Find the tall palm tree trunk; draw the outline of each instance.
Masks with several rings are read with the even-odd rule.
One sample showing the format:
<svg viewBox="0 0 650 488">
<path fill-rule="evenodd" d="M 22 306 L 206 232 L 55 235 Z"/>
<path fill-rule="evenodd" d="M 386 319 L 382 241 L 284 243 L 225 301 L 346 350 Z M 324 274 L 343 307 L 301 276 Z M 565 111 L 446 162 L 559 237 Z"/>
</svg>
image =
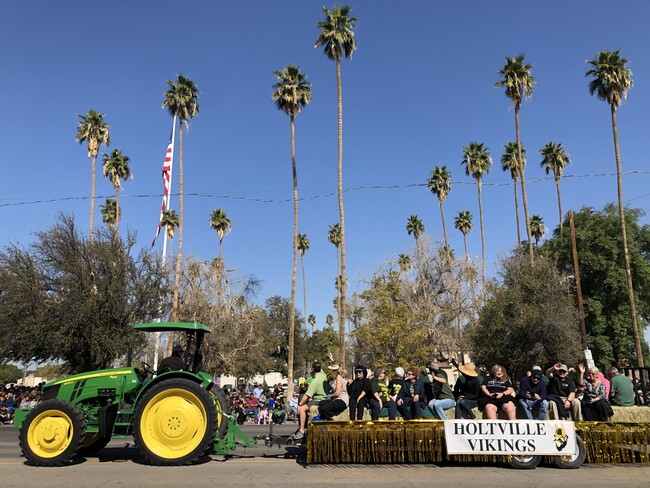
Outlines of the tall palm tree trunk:
<svg viewBox="0 0 650 488">
<path fill-rule="evenodd" d="M 639 367 L 644 367 L 644 360 L 642 351 L 635 307 L 634 291 L 629 258 L 623 201 L 622 184 L 622 172 L 616 118 L 616 110 L 612 104 L 611 109 L 612 126 L 614 140 L 617 174 L 617 183 L 618 203 L 624 254 L 624 259 L 626 271 L 628 292 L 635 347 Z"/>
<path fill-rule="evenodd" d="M 477 182 L 479 208 L 480 220 L 482 255 L 482 285 L 483 295 L 485 295 L 485 282 L 486 270 L 485 247 L 485 243 L 484 226 L 482 204 L 482 183 L 480 179 Z"/>
<path fill-rule="evenodd" d="M 532 235 L 530 225 L 528 208 L 528 204 L 525 181 L 525 168 L 523 164 L 522 149 L 520 134 L 519 111 L 519 107 L 515 107 L 516 137 L 517 149 L 521 183 L 523 204 L 524 206 L 524 212 L 529 251 L 530 258 L 533 259 L 533 250 Z"/>
<path fill-rule="evenodd" d="M 302 253 L 301 256 L 302 280 L 303 282 L 303 307 L 304 319 L 305 333 L 308 329 L 308 317 L 307 310 L 306 287 L 306 279 L 304 263 L 304 256 Z M 312 327 L 312 336 L 313 334 L 313 325 Z"/>
<path fill-rule="evenodd" d="M 336 65 L 337 87 L 338 111 L 338 202 L 340 219 L 341 239 L 341 282 L 340 286 L 341 290 L 339 317 L 340 349 L 339 358 L 340 364 L 345 368 L 345 349 L 346 297 L 347 293 L 346 260 L 345 225 L 343 197 L 343 175 L 342 171 L 343 157 L 343 128 L 342 105 L 342 89 L 340 63 L 340 59 L 336 58 Z"/>
<path fill-rule="evenodd" d="M 448 249 L 449 246 L 448 241 L 446 228 L 445 217 L 443 207 L 443 201 L 439 200 L 442 222 L 445 245 Z"/>
<path fill-rule="evenodd" d="M 467 245 L 466 236 L 463 232 L 463 234 L 464 248 L 466 260 L 468 263 L 470 260 Z"/>
<path fill-rule="evenodd" d="M 182 122 L 180 122 L 179 141 L 179 215 L 178 238 L 177 254 L 175 274 L 172 314 L 172 322 L 178 321 L 178 304 L 180 281 L 182 257 L 183 234 L 184 224 L 184 211 L 183 188 L 183 137 Z M 167 354 L 171 357 L 173 346 L 173 335 L 170 331 L 167 346 Z"/>
<path fill-rule="evenodd" d="M 294 364 L 295 330 L 295 310 L 296 288 L 297 263 L 298 247 L 298 189 L 297 174 L 295 158 L 295 135 L 294 116 L 290 115 L 291 139 L 291 157 L 293 185 L 293 205 L 294 215 L 293 238 L 293 260 L 290 307 L 289 328 L 288 374 L 288 384 L 290 389 L 289 393 L 293 393 L 293 380 L 294 374 L 293 370 Z"/>
<path fill-rule="evenodd" d="M 94 220 L 95 198 L 95 192 L 96 170 L 96 156 L 93 156 L 91 160 L 92 167 L 91 168 L 91 186 L 90 209 L 89 237 L 89 241 L 92 243 L 93 239 L 94 227 Z"/>
<path fill-rule="evenodd" d="M 115 231 L 116 235 L 119 235 L 119 229 L 120 213 L 119 192 L 118 188 L 116 188 L 116 220 Z"/>
<path fill-rule="evenodd" d="M 221 262 L 222 268 L 223 266 L 223 260 L 222 245 L 223 239 L 220 238 L 219 241 L 219 257 Z"/>
<path fill-rule="evenodd" d="M 520 221 L 519 210 L 518 196 L 517 185 L 517 178 L 513 179 L 514 194 L 515 208 L 516 218 L 517 240 L 517 247 L 521 245 Z"/>
<path fill-rule="evenodd" d="M 560 186 L 560 178 L 556 176 L 555 180 L 556 184 L 556 190 L 558 202 L 559 220 L 560 230 L 560 234 L 562 234 L 563 228 L 563 215 L 561 199 Z"/>
</svg>

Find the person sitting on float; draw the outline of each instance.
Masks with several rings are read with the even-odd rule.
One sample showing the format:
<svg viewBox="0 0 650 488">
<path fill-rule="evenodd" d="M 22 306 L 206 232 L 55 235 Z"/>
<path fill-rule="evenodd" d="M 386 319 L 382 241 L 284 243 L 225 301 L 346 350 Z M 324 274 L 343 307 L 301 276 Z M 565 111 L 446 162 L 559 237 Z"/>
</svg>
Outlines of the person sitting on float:
<svg viewBox="0 0 650 488">
<path fill-rule="evenodd" d="M 498 410 L 501 409 L 507 416 L 509 420 L 516 420 L 516 408 L 513 395 L 514 393 L 513 385 L 508 376 L 506 370 L 503 366 L 497 364 L 492 367 L 490 375 L 485 378 L 482 387 L 482 394 L 479 398 L 479 410 L 483 411 L 485 415 L 488 419 L 497 419 Z"/>
</svg>

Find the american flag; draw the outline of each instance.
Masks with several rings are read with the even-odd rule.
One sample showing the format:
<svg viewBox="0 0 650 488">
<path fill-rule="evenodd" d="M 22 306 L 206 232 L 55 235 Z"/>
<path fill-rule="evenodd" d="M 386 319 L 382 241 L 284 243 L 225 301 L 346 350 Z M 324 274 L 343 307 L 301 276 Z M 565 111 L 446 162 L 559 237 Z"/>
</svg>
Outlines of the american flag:
<svg viewBox="0 0 650 488">
<path fill-rule="evenodd" d="M 161 230 L 161 225 L 164 213 L 167 209 L 169 202 L 169 196 L 170 192 L 172 171 L 174 147 L 174 129 L 172 132 L 165 156 L 162 171 L 162 176 L 164 191 L 162 200 L 161 211 L 156 235 L 152 243 L 152 247 L 154 247 Z"/>
</svg>

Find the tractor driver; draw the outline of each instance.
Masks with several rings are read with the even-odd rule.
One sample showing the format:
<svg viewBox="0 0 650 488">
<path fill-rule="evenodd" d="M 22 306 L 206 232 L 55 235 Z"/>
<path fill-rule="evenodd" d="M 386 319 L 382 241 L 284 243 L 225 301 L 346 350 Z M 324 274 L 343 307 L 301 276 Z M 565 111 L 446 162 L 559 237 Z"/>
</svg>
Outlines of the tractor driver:
<svg viewBox="0 0 650 488">
<path fill-rule="evenodd" d="M 184 369 L 182 355 L 184 351 L 181 345 L 175 345 L 172 351 L 172 355 L 168 357 L 163 359 L 160 363 L 157 370 L 158 374 L 170 371 L 182 370 Z"/>
</svg>

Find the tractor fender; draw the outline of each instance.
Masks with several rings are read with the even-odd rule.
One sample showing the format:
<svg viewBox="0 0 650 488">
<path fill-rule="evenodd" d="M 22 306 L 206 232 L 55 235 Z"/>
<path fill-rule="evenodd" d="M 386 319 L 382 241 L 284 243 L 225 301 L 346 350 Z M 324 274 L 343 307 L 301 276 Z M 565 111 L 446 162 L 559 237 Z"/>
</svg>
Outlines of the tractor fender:
<svg viewBox="0 0 650 488">
<path fill-rule="evenodd" d="M 153 386 L 163 381 L 174 378 L 184 378 L 195 382 L 200 385 L 208 391 L 212 385 L 212 381 L 208 380 L 209 376 L 205 375 L 205 376 L 185 371 L 180 370 L 176 371 L 172 371 L 163 373 L 156 376 L 156 377 L 145 383 L 141 390 L 139 391 L 134 403 L 134 407 L 138 404 L 141 397 Z"/>
</svg>

